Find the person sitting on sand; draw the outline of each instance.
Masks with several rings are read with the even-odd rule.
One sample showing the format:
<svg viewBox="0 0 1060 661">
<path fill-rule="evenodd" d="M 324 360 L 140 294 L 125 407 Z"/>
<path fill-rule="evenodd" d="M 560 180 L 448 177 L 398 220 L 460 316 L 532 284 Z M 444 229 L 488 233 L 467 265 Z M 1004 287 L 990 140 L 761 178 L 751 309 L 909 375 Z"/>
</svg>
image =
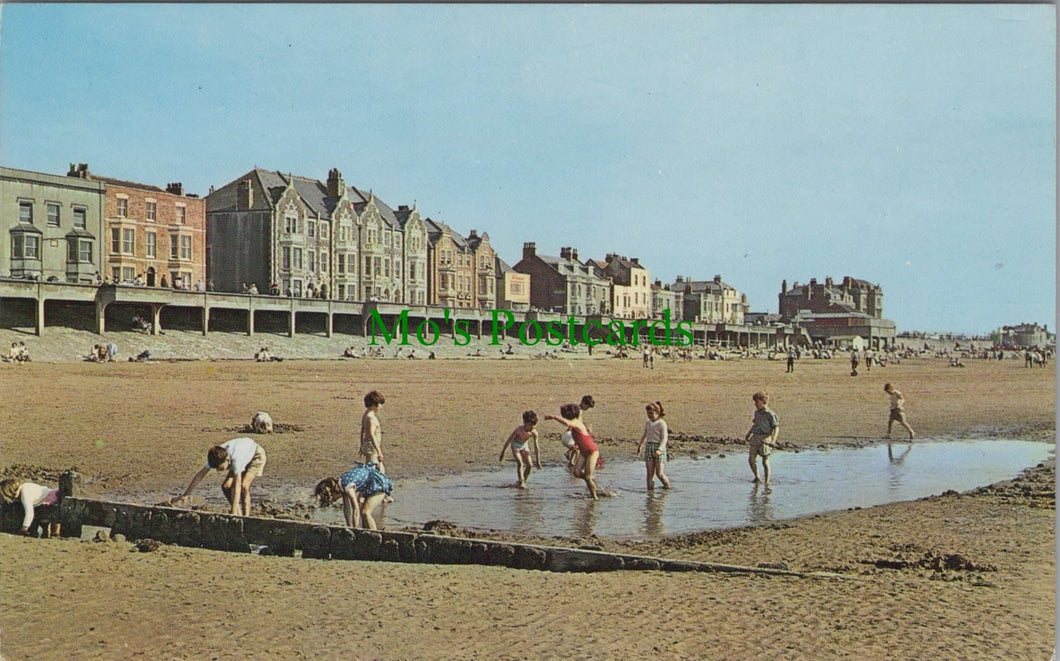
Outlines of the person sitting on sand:
<svg viewBox="0 0 1060 661">
<path fill-rule="evenodd" d="M 378 465 L 373 463 L 366 464 L 356 463 L 354 468 L 346 472 L 339 478 L 326 478 L 317 484 L 314 493 L 322 506 L 327 506 L 341 497 L 343 501 L 343 508 L 347 526 L 351 528 L 362 527 L 374 530 L 378 528 L 373 513 L 377 506 L 390 496 L 393 486 L 391 480 L 378 469 Z"/>
<path fill-rule="evenodd" d="M 21 503 L 24 512 L 21 530 L 22 535 L 32 535 L 36 527 L 41 527 L 45 537 L 58 537 L 60 533 L 60 524 L 58 520 L 58 505 L 60 501 L 60 493 L 58 489 L 53 489 L 17 478 L 9 478 L 0 481 L 0 502 L 6 504 Z M 46 508 L 39 513 L 34 509 L 38 507 Z"/>
<path fill-rule="evenodd" d="M 769 457 L 772 451 L 776 446 L 776 440 L 779 433 L 779 423 L 778 416 L 768 407 L 769 397 L 766 393 L 760 391 L 753 394 L 752 398 L 756 409 L 752 426 L 745 436 L 745 440 L 750 443 L 748 460 L 754 477 L 754 482 L 768 485 L 770 480 L 770 470 Z M 757 456 L 762 456 L 763 474 L 764 479 L 760 479 L 757 464 Z"/>
<path fill-rule="evenodd" d="M 578 404 L 571 403 L 562 406 L 560 410 L 562 418 L 549 414 L 545 416 L 545 420 L 553 420 L 562 424 L 570 431 L 579 453 L 574 468 L 574 475 L 584 480 L 594 501 L 598 498 L 596 485 L 593 475 L 600 453 L 591 435 L 580 416 L 581 410 Z"/>
<path fill-rule="evenodd" d="M 220 487 L 231 505 L 230 513 L 236 515 L 249 516 L 251 509 L 250 488 L 255 478 L 262 475 L 267 459 L 264 449 L 249 437 L 238 437 L 210 449 L 207 455 L 207 463 L 192 479 L 184 493 L 171 501 L 173 505 L 181 505 L 211 470 L 227 473 Z"/>
<path fill-rule="evenodd" d="M 539 470 L 542 466 L 540 462 L 538 440 L 538 433 L 535 428 L 538 422 L 537 414 L 532 409 L 524 412 L 522 416 L 523 424 L 514 429 L 505 442 L 500 453 L 499 461 L 503 461 L 505 452 L 510 444 L 512 453 L 517 465 L 517 478 L 519 488 L 526 488 L 526 482 L 532 470 L 530 450 L 528 446 L 532 442 L 534 454 L 533 463 Z"/>
</svg>

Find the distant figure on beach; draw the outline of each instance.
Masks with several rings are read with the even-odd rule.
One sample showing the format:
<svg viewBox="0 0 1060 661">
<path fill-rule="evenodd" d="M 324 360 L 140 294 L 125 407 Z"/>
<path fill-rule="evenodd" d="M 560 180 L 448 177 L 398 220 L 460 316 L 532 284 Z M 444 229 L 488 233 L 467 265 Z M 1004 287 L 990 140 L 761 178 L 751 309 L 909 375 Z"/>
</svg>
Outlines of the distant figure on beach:
<svg viewBox="0 0 1060 661">
<path fill-rule="evenodd" d="M 314 493 L 322 506 L 326 506 L 342 497 L 346 525 L 351 528 L 363 527 L 374 530 L 378 528 L 373 515 L 374 510 L 383 502 L 389 498 L 393 488 L 392 482 L 379 468 L 377 464 L 371 463 L 366 464 L 356 463 L 354 467 L 339 478 L 326 478 L 316 485 Z"/>
<path fill-rule="evenodd" d="M 870 372 L 873 363 L 874 357 L 873 351 L 869 348 L 865 348 L 864 357 L 865 362 L 866 372 Z"/>
<path fill-rule="evenodd" d="M 237 437 L 210 449 L 207 454 L 207 464 L 195 474 L 183 494 L 170 501 L 174 505 L 183 504 L 186 499 L 211 470 L 227 473 L 220 487 L 231 506 L 230 513 L 234 515 L 250 516 L 251 507 L 250 489 L 255 478 L 262 475 L 267 459 L 264 449 L 249 437 Z"/>
<path fill-rule="evenodd" d="M 22 535 L 32 535 L 38 526 L 45 537 L 58 537 L 60 533 L 59 512 L 60 493 L 58 489 L 53 489 L 17 478 L 9 478 L 0 481 L 0 502 L 6 504 L 21 503 L 24 512 L 21 530 Z M 46 508 L 38 513 L 35 508 Z"/>
<path fill-rule="evenodd" d="M 886 438 L 890 438 L 893 425 L 896 421 L 903 426 L 909 434 L 909 441 L 915 438 L 915 432 L 907 421 L 904 407 L 905 399 L 901 392 L 894 388 L 891 383 L 885 383 L 884 390 L 890 397 L 890 409 Z"/>
<path fill-rule="evenodd" d="M 655 479 L 657 476 L 665 489 L 671 489 L 671 484 L 664 472 L 664 465 L 667 460 L 668 426 L 663 418 L 665 414 L 661 402 L 657 401 L 646 405 L 647 420 L 641 437 L 636 450 L 637 456 L 643 453 L 646 468 L 647 490 L 653 492 Z"/>
<path fill-rule="evenodd" d="M 529 410 L 522 414 L 523 424 L 513 430 L 502 447 L 500 454 L 499 461 L 503 461 L 505 452 L 510 445 L 512 453 L 517 465 L 517 481 L 519 488 L 525 488 L 533 466 L 541 468 L 539 453 L 538 434 L 536 427 L 538 420 L 536 412 Z M 532 442 L 533 448 L 533 459 L 531 462 L 531 455 L 529 446 Z"/>
<path fill-rule="evenodd" d="M 264 411 L 259 411 L 254 414 L 251 423 L 251 429 L 256 433 L 262 434 L 273 433 L 274 429 L 274 424 L 270 414 Z"/>
<path fill-rule="evenodd" d="M 365 409 L 361 419 L 359 456 L 364 457 L 367 463 L 377 463 L 380 471 L 385 474 L 384 459 L 381 447 L 381 428 L 378 413 L 385 402 L 385 396 L 377 391 L 373 390 L 364 396 L 364 403 Z"/>
<path fill-rule="evenodd" d="M 642 360 L 643 358 L 642 367 L 644 368 L 648 368 L 652 351 L 651 347 L 646 344 L 642 350 Z"/>
<path fill-rule="evenodd" d="M 118 348 L 117 344 L 113 342 L 109 342 L 106 347 L 107 362 L 113 362 L 118 354 Z"/>
<path fill-rule="evenodd" d="M 571 432 L 578 451 L 577 460 L 574 467 L 574 475 L 584 480 L 593 500 L 598 499 L 596 484 L 593 475 L 600 453 L 590 433 L 581 419 L 581 409 L 578 404 L 570 403 L 562 406 L 560 410 L 562 418 L 549 414 L 545 416 L 545 420 L 553 420 L 562 424 Z"/>
<path fill-rule="evenodd" d="M 791 373 L 794 372 L 795 357 L 796 357 L 794 349 L 789 349 L 787 356 L 787 373 Z"/>
<path fill-rule="evenodd" d="M 859 365 L 859 353 L 856 348 L 851 350 L 850 358 L 851 370 L 851 376 L 857 376 L 857 369 Z"/>
<path fill-rule="evenodd" d="M 769 396 L 765 393 L 760 391 L 753 394 L 752 398 L 756 409 L 752 426 L 745 436 L 745 440 L 749 442 L 749 464 L 754 477 L 754 482 L 768 485 L 770 480 L 770 469 L 769 458 L 772 451 L 776 446 L 776 440 L 779 433 L 779 419 L 775 412 L 768 408 Z M 762 457 L 763 474 L 760 480 L 757 463 L 758 456 Z"/>
</svg>

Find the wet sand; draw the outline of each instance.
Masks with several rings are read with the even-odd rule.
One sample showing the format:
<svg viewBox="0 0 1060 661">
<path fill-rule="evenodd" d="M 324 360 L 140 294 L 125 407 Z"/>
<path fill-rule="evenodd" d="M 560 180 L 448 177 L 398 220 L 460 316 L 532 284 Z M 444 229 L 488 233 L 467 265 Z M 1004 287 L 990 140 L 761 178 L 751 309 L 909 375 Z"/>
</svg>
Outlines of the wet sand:
<svg viewBox="0 0 1060 661">
<path fill-rule="evenodd" d="M 397 565 L 245 556 L 173 547 L 140 554 L 128 543 L 27 539 L 0 534 L 0 653 L 6 658 L 110 658 L 142 655 L 172 658 L 288 658 L 350 656 L 354 658 L 648 658 L 1050 658 L 1055 638 L 1055 470 L 1051 462 L 1010 483 L 991 489 L 752 527 L 636 543 L 594 538 L 544 541 L 749 566 L 765 563 L 802 571 L 831 570 L 848 578 L 824 579 L 649 572 L 567 575 L 479 567 Z M 296 361 L 268 364 L 225 362 L 0 365 L 0 466 L 6 474 L 48 477 L 75 466 L 85 475 L 88 495 L 177 494 L 202 462 L 207 447 L 238 434 L 256 410 L 267 410 L 287 431 L 258 439 L 269 451 L 265 478 L 306 483 L 340 472 L 352 459 L 364 392 L 376 388 L 388 397 L 381 416 L 388 471 L 396 476 L 428 476 L 496 466 L 500 444 L 528 407 L 541 415 L 590 392 L 599 404 L 588 416 L 605 456 L 630 456 L 642 428 L 644 402 L 663 400 L 678 454 L 738 454 L 753 411 L 750 393 L 765 388 L 781 421 L 781 440 L 799 448 L 877 444 L 887 425 L 886 380 L 906 395 L 910 422 L 922 436 L 975 437 L 990 435 L 1052 442 L 1055 424 L 1055 369 L 1026 369 L 1021 361 L 971 362 L 962 370 L 935 359 L 909 360 L 851 378 L 843 360 L 801 360 L 790 375 L 781 360 L 662 362 L 645 371 L 638 360 L 579 360 Z M 561 459 L 556 423 L 543 423 L 542 460 Z M 199 490 L 218 488 L 212 476 Z"/>
</svg>

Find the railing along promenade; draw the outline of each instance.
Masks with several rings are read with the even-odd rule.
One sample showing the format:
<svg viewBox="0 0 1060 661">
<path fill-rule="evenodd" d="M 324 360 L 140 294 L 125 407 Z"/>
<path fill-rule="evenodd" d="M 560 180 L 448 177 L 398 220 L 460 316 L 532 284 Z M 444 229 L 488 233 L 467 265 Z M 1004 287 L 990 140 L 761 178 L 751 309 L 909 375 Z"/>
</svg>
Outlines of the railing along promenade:
<svg viewBox="0 0 1060 661">
<path fill-rule="evenodd" d="M 91 309 L 91 329 L 100 336 L 117 323 L 111 330 L 128 330 L 132 313 L 143 315 L 150 324 L 150 334 L 162 333 L 170 321 L 183 328 L 189 326 L 205 335 L 211 332 L 232 332 L 232 318 L 238 330 L 252 337 L 263 320 L 269 320 L 269 332 L 275 332 L 278 320 L 284 334 L 314 333 L 332 337 L 336 332 L 356 336 L 381 335 L 380 321 L 397 343 L 403 338 L 394 331 L 399 320 L 406 324 L 410 343 L 422 343 L 415 335 L 422 324 L 429 336 L 488 338 L 534 345 L 548 350 L 555 346 L 546 342 L 545 328 L 551 323 L 580 340 L 586 324 L 590 324 L 589 336 L 603 343 L 615 321 L 624 327 L 621 333 L 626 344 L 633 344 L 634 328 L 639 342 L 648 341 L 654 332 L 656 344 L 678 345 L 680 338 L 671 322 L 671 334 L 667 337 L 661 320 L 618 319 L 607 315 L 573 316 L 536 310 L 518 311 L 453 308 L 372 301 L 367 302 L 219 292 L 203 292 L 128 285 L 91 285 L 0 278 L 0 327 L 30 326 L 39 337 L 46 326 L 63 326 L 64 311 Z M 691 323 L 694 344 L 748 347 L 782 347 L 794 340 L 794 330 L 788 325 L 763 326 Z M 220 316 L 226 317 L 223 330 L 214 321 Z M 129 317 L 117 316 L 128 311 Z"/>
</svg>

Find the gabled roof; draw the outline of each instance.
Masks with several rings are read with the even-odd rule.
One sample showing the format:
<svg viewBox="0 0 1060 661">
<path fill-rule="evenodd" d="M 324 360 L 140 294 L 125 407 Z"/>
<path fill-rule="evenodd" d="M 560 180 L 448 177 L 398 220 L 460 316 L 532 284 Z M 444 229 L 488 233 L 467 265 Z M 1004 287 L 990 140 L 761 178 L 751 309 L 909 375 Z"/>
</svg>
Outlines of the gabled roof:
<svg viewBox="0 0 1060 661">
<path fill-rule="evenodd" d="M 516 273 L 512 267 L 499 257 L 495 256 L 496 267 L 498 274 Z"/>
<path fill-rule="evenodd" d="M 449 236 L 460 250 L 465 251 L 469 249 L 468 241 L 451 227 L 442 222 L 428 218 L 424 221 L 427 226 L 428 236 L 431 243 L 435 243 L 444 235 Z"/>
</svg>

